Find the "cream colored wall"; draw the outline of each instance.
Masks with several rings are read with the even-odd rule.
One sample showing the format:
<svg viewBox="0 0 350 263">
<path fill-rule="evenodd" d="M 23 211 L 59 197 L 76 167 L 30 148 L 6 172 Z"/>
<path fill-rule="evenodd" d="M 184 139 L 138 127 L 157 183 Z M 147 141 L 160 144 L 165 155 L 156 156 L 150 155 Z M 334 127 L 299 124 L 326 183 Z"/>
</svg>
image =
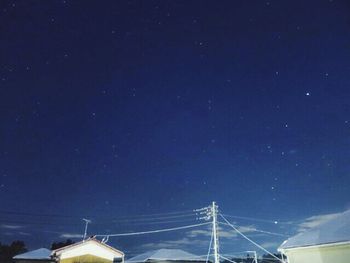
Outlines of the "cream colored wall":
<svg viewBox="0 0 350 263">
<path fill-rule="evenodd" d="M 84 255 L 91 255 L 112 261 L 116 257 L 122 257 L 123 255 L 118 253 L 99 245 L 94 242 L 88 242 L 87 240 L 87 242 L 79 246 L 73 248 L 69 250 L 62 252 L 59 256 L 60 260 L 66 259 L 67 258 L 78 257 Z"/>
<path fill-rule="evenodd" d="M 63 259 L 58 262 L 61 263 L 112 263 L 112 261 L 110 260 L 105 259 L 94 256 L 89 255 L 85 255 L 83 256 L 75 257 Z"/>
<path fill-rule="evenodd" d="M 303 248 L 297 249 L 285 250 L 284 252 L 288 259 L 288 263 L 350 263 L 350 244 L 345 244 L 343 245 L 339 245 L 320 247 Z"/>
</svg>

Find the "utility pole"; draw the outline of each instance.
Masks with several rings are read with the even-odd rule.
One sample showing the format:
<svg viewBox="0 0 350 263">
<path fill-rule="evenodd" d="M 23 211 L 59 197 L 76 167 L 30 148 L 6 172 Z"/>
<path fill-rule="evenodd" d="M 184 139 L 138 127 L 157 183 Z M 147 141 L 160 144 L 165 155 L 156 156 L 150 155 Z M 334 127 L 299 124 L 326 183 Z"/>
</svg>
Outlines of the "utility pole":
<svg viewBox="0 0 350 263">
<path fill-rule="evenodd" d="M 212 203 L 211 212 L 213 228 L 213 232 L 214 250 L 214 263 L 220 263 L 219 252 L 219 241 L 218 232 L 217 225 L 218 227 L 217 221 L 217 217 L 218 207 L 214 201 Z"/>
<path fill-rule="evenodd" d="M 89 220 L 84 218 L 81 220 L 85 221 L 85 228 L 83 238 L 83 243 L 85 241 L 87 234 L 88 224 L 91 223 L 91 220 Z"/>
<path fill-rule="evenodd" d="M 207 207 L 199 209 L 194 210 L 195 212 L 199 212 L 200 215 L 205 215 L 196 219 L 204 220 L 208 221 L 212 219 L 212 235 L 213 241 L 214 259 L 214 263 L 220 263 L 219 246 L 218 222 L 217 220 L 218 206 L 217 206 L 215 201 L 213 201 L 212 204 Z M 211 246 L 208 250 L 210 251 Z"/>
</svg>

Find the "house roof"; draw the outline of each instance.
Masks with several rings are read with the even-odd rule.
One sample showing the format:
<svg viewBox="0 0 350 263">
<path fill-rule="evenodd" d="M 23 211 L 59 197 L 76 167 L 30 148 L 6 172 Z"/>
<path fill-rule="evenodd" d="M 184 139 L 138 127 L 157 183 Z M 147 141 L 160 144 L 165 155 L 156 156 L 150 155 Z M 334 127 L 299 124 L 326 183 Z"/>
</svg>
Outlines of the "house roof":
<svg viewBox="0 0 350 263">
<path fill-rule="evenodd" d="M 45 248 L 41 248 L 39 249 L 38 249 L 21 254 L 15 256 L 13 259 L 27 259 L 42 260 L 46 260 L 51 259 L 50 254 L 51 256 L 51 250 Z"/>
<path fill-rule="evenodd" d="M 100 246 L 104 247 L 111 250 L 115 253 L 119 255 L 120 253 L 123 257 L 124 255 L 124 253 L 104 243 L 103 243 L 95 238 L 94 239 L 93 237 L 86 240 L 82 241 L 66 246 L 52 251 L 52 254 L 60 254 L 65 251 L 76 248 L 76 247 L 80 246 L 89 242 L 91 243 L 95 243 Z"/>
<path fill-rule="evenodd" d="M 350 241 L 350 210 L 347 210 L 334 218 L 322 224 L 311 229 L 294 236 L 283 242 L 279 248 L 279 250 L 301 247 L 323 245 L 328 244 L 341 243 Z"/>
<path fill-rule="evenodd" d="M 145 262 L 149 260 L 158 260 L 185 261 L 205 261 L 204 259 L 198 256 L 179 249 L 158 249 L 160 250 L 155 250 L 144 253 L 129 259 L 127 262 Z"/>
</svg>

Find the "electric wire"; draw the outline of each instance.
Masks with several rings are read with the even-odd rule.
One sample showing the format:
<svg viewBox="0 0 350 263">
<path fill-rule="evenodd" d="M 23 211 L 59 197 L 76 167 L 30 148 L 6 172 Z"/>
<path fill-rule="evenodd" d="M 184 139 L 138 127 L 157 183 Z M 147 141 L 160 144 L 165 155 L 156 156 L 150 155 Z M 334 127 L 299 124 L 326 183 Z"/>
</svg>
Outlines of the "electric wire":
<svg viewBox="0 0 350 263">
<path fill-rule="evenodd" d="M 206 258 L 206 263 L 208 263 L 209 258 L 212 244 L 213 238 L 213 230 L 212 228 L 211 235 L 209 246 L 208 251 Z"/>
<path fill-rule="evenodd" d="M 232 263 L 238 263 L 225 257 L 221 255 L 219 255 L 220 257 Z"/>
<path fill-rule="evenodd" d="M 149 221 L 169 219 L 179 218 L 192 217 L 197 216 L 194 214 L 186 214 L 182 215 L 169 216 L 155 217 L 150 218 L 134 219 L 117 219 L 111 221 L 113 222 L 134 222 L 145 221 Z"/>
<path fill-rule="evenodd" d="M 239 253 L 224 254 L 219 254 L 227 257 L 234 257 L 238 255 L 246 254 L 248 252 L 241 252 Z"/>
<path fill-rule="evenodd" d="M 277 220 L 273 220 L 265 219 L 255 218 L 240 216 L 224 214 L 222 214 L 226 217 L 239 219 L 252 221 L 268 223 L 275 224 L 291 224 L 286 222 L 281 222 Z"/>
<path fill-rule="evenodd" d="M 1 219 L 0 217 L 0 227 L 4 228 L 13 229 L 20 229 L 30 227 L 32 231 L 37 232 L 41 232 L 34 229 L 39 228 L 47 228 L 49 229 L 54 227 L 57 228 L 66 228 L 72 229 L 81 226 L 81 222 L 76 222 L 70 221 L 68 222 L 64 220 L 56 220 L 52 219 L 43 221 L 39 219 L 32 218 L 29 220 L 23 219 L 25 220 L 17 220 Z M 184 218 L 177 220 L 165 220 L 157 221 L 149 222 L 151 221 L 141 222 L 131 222 L 113 223 L 105 223 L 93 222 L 92 226 L 100 228 L 106 227 L 110 228 L 110 227 L 119 229 L 122 225 L 125 230 L 125 227 L 143 226 L 156 225 L 166 225 L 170 226 L 177 223 L 185 223 L 189 224 L 194 223 L 199 219 L 195 218 Z"/>
<path fill-rule="evenodd" d="M 240 231 L 233 225 L 221 214 L 219 214 L 226 223 L 231 227 L 239 234 L 244 238 L 253 244 L 267 253 L 271 256 L 283 263 L 285 263 L 284 262 L 269 251 L 251 239 L 245 235 Z"/>
<path fill-rule="evenodd" d="M 163 221 L 147 222 L 142 223 L 138 222 L 127 222 L 121 224 L 130 225 L 148 225 L 163 224 L 167 224 L 185 222 L 193 222 L 198 220 L 196 219 L 186 219 L 184 220 L 175 220 Z M 121 223 L 117 223 L 115 224 L 119 224 Z"/>
<path fill-rule="evenodd" d="M 160 218 L 169 217 L 169 218 L 173 216 L 176 217 L 188 216 L 193 215 L 191 216 L 196 216 L 196 212 L 192 210 L 183 210 L 185 211 L 169 212 L 165 213 L 143 214 L 135 215 L 123 216 L 119 216 L 111 220 L 121 220 L 136 219 L 140 219 L 140 217 L 144 217 L 144 219 L 150 220 L 151 218 L 156 219 Z M 81 219 L 81 216 L 56 214 L 42 213 L 24 212 L 18 211 L 0 210 L 0 214 L 3 215 L 17 215 L 33 217 L 53 217 L 58 218 L 56 217 L 67 218 L 71 218 Z"/>
<path fill-rule="evenodd" d="M 156 217 L 152 217 L 133 219 L 122 219 L 117 220 L 117 219 L 105 221 L 96 219 L 94 219 L 93 225 L 100 226 L 108 225 L 113 224 L 141 225 L 156 224 L 163 224 L 181 222 L 197 221 L 196 214 L 183 214 L 181 215 L 168 216 Z M 6 217 L 7 218 L 0 218 L 0 222 L 8 224 L 15 223 L 19 224 L 32 225 L 57 225 L 52 222 L 56 218 L 54 214 L 31 214 L 18 212 L 14 212 L 13 216 L 14 215 L 29 215 L 29 218 L 21 217 L 22 220 L 14 219 Z M 80 225 L 81 218 L 79 218 L 79 223 L 74 217 L 66 216 L 68 217 L 62 216 L 65 220 L 59 220 L 59 225 L 76 225 L 74 226 Z M 34 218 L 31 216 L 50 216 L 48 217 L 54 216 L 55 218 L 50 219 L 46 218 Z"/>
<path fill-rule="evenodd" d="M 163 229 L 146 231 L 138 232 L 121 233 L 115 234 L 99 234 L 94 236 L 99 237 L 105 237 L 107 236 L 111 237 L 128 236 L 141 235 L 146 234 L 150 234 L 157 233 L 174 231 L 184 229 L 192 228 L 205 225 L 212 224 L 209 222 L 205 223 L 203 223 L 191 225 L 184 226 L 172 228 Z"/>
<path fill-rule="evenodd" d="M 257 228 L 251 228 L 249 229 L 253 232 L 256 232 L 268 234 L 277 236 L 286 237 L 288 236 L 283 234 L 282 234 L 268 231 L 256 229 Z M 231 226 L 229 224 L 221 222 L 219 222 L 219 224 Z"/>
</svg>

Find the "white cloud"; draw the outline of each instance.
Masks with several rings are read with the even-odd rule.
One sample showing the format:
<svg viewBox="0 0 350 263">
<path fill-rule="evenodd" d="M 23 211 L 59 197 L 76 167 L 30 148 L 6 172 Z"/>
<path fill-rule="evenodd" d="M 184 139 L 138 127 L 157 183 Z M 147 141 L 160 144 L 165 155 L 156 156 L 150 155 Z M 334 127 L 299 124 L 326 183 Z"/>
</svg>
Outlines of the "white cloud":
<svg viewBox="0 0 350 263">
<path fill-rule="evenodd" d="M 316 215 L 305 219 L 305 221 L 299 224 L 298 227 L 298 232 L 303 232 L 308 229 L 316 227 L 326 222 L 339 216 L 342 213 L 333 213 L 331 214 Z"/>
<path fill-rule="evenodd" d="M 277 246 L 278 248 L 281 244 L 281 242 L 267 242 L 263 243 L 260 245 L 266 249 L 273 249 L 277 250 Z"/>
<path fill-rule="evenodd" d="M 211 230 L 194 230 L 187 232 L 186 236 L 187 235 L 188 237 L 192 237 L 192 238 L 200 236 L 209 236 L 210 238 L 211 234 Z"/>
<path fill-rule="evenodd" d="M 7 224 L 4 224 L 0 225 L 1 228 L 8 229 L 20 229 L 24 227 L 25 226 L 17 225 L 11 225 Z"/>
<path fill-rule="evenodd" d="M 82 234 L 68 233 L 64 233 L 59 236 L 62 238 L 82 238 L 83 236 Z"/>
<path fill-rule="evenodd" d="M 157 242 L 143 244 L 141 248 L 148 249 L 171 248 L 184 248 L 187 246 L 208 247 L 212 231 L 211 226 L 206 229 L 202 229 L 198 230 L 199 229 L 188 231 L 185 235 L 185 237 L 180 239 L 174 240 L 169 240 Z M 237 238 L 238 234 L 232 229 L 225 228 L 221 227 L 218 227 L 219 235 L 220 239 L 232 239 Z M 255 232 L 256 228 L 253 226 L 239 226 L 237 229 L 243 233 L 248 233 Z"/>
<path fill-rule="evenodd" d="M 148 249 L 152 249 L 169 248 L 167 249 L 176 248 L 184 248 L 184 247 L 189 245 L 194 246 L 201 247 L 205 246 L 206 247 L 208 246 L 209 242 L 208 240 L 192 239 L 186 237 L 176 240 L 172 240 L 162 241 L 155 243 L 147 243 L 142 245 L 142 248 Z"/>
<path fill-rule="evenodd" d="M 186 233 L 186 236 L 191 238 L 204 237 L 211 237 L 211 232 L 212 232 L 211 228 L 206 229 L 208 230 L 193 230 Z M 220 238 L 234 238 L 238 235 L 236 231 L 232 229 L 225 229 L 221 227 L 218 227 L 218 230 Z M 253 226 L 237 226 L 237 228 L 240 232 L 245 233 L 249 233 L 257 231 L 255 230 L 257 229 Z"/>
</svg>

